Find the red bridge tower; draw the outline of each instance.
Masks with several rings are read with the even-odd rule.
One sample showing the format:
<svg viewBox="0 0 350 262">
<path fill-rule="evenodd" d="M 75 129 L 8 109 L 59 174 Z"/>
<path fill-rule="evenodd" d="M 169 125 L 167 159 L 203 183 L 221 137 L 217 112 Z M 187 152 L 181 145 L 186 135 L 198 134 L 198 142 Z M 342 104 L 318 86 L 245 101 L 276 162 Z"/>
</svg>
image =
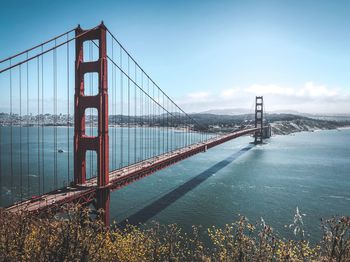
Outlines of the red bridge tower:
<svg viewBox="0 0 350 262">
<path fill-rule="evenodd" d="M 255 128 L 259 128 L 260 129 L 256 132 L 255 133 L 255 144 L 261 144 L 263 141 L 264 132 L 263 119 L 263 97 L 261 96 L 256 96 L 255 111 Z"/>
<path fill-rule="evenodd" d="M 74 108 L 75 112 L 74 133 L 74 183 L 77 185 L 84 185 L 86 182 L 86 152 L 90 150 L 97 152 L 97 184 L 99 189 L 97 191 L 97 207 L 105 210 L 105 223 L 109 226 L 109 189 L 104 188 L 109 184 L 109 156 L 108 117 L 108 98 L 107 75 L 107 69 L 106 28 L 102 22 L 99 26 L 91 30 L 82 30 L 79 25 L 75 31 L 76 36 L 82 35 L 75 40 L 76 48 L 75 75 L 75 93 Z M 98 115 L 98 132 L 97 136 L 86 136 L 85 111 L 89 108 L 93 108 L 97 109 Z M 86 96 L 84 91 L 84 74 L 94 72 L 98 73 L 98 94 L 94 95 Z M 84 62 L 84 50 L 83 45 L 85 41 L 92 41 L 94 40 L 98 41 L 99 55 L 99 60 Z"/>
</svg>

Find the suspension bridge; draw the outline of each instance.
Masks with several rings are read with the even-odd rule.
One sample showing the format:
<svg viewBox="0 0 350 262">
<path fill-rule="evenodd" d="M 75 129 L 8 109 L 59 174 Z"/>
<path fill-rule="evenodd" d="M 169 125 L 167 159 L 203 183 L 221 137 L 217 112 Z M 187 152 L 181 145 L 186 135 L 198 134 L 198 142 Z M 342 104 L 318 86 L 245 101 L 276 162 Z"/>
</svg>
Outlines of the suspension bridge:
<svg viewBox="0 0 350 262">
<path fill-rule="evenodd" d="M 2 93 L 0 100 L 0 177 L 0 203 L 5 203 L 6 209 L 15 212 L 25 211 L 42 213 L 48 210 L 58 210 L 67 203 L 93 204 L 97 208 L 104 208 L 104 222 L 109 225 L 109 205 L 110 191 L 118 189 L 191 156 L 233 139 L 246 135 L 254 135 L 254 143 L 258 144 L 271 135 L 270 126 L 265 123 L 263 97 L 255 97 L 254 119 L 243 127 L 234 129 L 226 133 L 213 132 L 209 126 L 198 122 L 177 105 L 156 83 L 144 70 L 103 23 L 94 28 L 85 31 L 79 26 L 31 48 L 0 61 L 0 81 Z"/>
</svg>

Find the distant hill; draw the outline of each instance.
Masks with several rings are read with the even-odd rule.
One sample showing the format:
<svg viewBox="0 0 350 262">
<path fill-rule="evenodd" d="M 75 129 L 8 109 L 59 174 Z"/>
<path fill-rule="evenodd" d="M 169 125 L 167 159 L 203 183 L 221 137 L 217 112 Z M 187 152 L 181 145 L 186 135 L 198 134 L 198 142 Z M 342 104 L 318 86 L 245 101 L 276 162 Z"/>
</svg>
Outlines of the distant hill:
<svg viewBox="0 0 350 262">
<path fill-rule="evenodd" d="M 199 114 L 205 114 L 222 115 L 236 115 L 247 114 L 252 113 L 252 111 L 247 109 L 241 108 L 235 108 L 233 109 L 215 109 L 202 112 L 198 113 Z"/>
<path fill-rule="evenodd" d="M 284 110 L 280 110 L 268 111 L 268 114 L 274 116 L 288 116 L 292 115 L 297 116 L 306 117 L 314 119 L 324 120 L 339 121 L 350 121 L 350 114 L 319 114 L 303 113 L 295 110 L 291 110 L 288 109 Z M 253 109 L 241 108 L 228 108 L 226 109 L 214 109 L 201 112 L 197 113 L 193 113 L 193 115 L 208 115 L 229 116 L 237 116 L 242 115 L 253 114 Z"/>
</svg>

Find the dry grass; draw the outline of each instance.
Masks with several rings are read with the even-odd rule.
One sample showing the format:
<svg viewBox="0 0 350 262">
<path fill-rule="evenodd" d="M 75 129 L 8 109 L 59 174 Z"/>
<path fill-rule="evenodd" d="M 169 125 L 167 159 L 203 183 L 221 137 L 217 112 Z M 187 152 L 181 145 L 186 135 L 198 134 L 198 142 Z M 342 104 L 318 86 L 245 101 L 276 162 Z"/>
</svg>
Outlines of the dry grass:
<svg viewBox="0 0 350 262">
<path fill-rule="evenodd" d="M 253 225 L 244 217 L 233 223 L 221 228 L 212 227 L 205 231 L 193 226 L 193 234 L 188 235 L 182 232 L 180 228 L 175 225 L 162 226 L 156 223 L 151 227 L 146 229 L 130 226 L 122 230 L 114 227 L 108 231 L 99 220 L 92 220 L 88 209 L 76 206 L 67 208 L 67 214 L 63 217 L 38 218 L 29 214 L 10 214 L 0 210 L 0 261 L 159 261 L 350 261 L 350 217 L 336 217 L 322 222 L 324 233 L 318 245 L 312 245 L 301 235 L 295 240 L 285 240 L 276 236 L 271 228 L 262 221 L 260 225 Z M 300 228 L 297 215 L 292 226 Z M 209 239 L 209 243 L 204 244 L 203 239 Z"/>
</svg>

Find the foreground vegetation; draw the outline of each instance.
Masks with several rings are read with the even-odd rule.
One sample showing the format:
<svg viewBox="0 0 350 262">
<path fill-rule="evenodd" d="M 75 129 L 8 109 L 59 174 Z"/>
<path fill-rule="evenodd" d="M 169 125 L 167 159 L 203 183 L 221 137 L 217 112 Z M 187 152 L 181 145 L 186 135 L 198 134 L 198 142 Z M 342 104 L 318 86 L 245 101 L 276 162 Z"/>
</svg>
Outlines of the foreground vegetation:
<svg viewBox="0 0 350 262">
<path fill-rule="evenodd" d="M 146 229 L 132 226 L 122 229 L 115 227 L 107 230 L 99 220 L 92 220 L 90 210 L 76 206 L 67 208 L 67 214 L 62 217 L 52 216 L 48 218 L 40 218 L 27 214 L 14 215 L 0 210 L 0 261 L 350 261 L 350 217 L 335 217 L 322 222 L 322 227 L 324 231 L 323 237 L 317 245 L 311 245 L 304 237 L 302 225 L 302 216 L 298 210 L 294 219 L 294 223 L 290 225 L 296 236 L 295 240 L 287 240 L 280 238 L 274 233 L 272 228 L 265 224 L 263 220 L 257 224 L 253 225 L 243 216 L 237 221 L 222 228 L 213 227 L 206 230 L 193 226 L 193 233 L 188 235 L 184 233 L 175 225 L 162 226 L 156 223 Z"/>
</svg>

